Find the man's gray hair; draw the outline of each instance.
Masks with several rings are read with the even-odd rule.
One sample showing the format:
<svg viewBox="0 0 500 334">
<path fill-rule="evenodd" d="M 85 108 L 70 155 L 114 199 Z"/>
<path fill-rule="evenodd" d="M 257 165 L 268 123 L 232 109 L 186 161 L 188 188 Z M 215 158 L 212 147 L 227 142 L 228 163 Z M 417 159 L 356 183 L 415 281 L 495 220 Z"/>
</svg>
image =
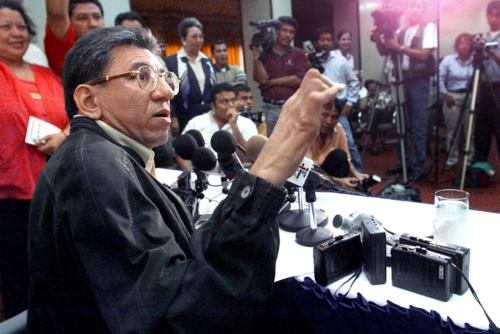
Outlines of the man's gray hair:
<svg viewBox="0 0 500 334">
<path fill-rule="evenodd" d="M 119 46 L 132 46 L 149 50 L 154 54 L 157 54 L 159 47 L 156 39 L 148 29 L 123 27 L 115 27 L 95 29 L 88 32 L 78 40 L 74 47 L 70 49 L 65 59 L 62 75 L 62 82 L 64 90 L 65 104 L 66 111 L 70 119 L 79 112 L 74 100 L 73 95 L 78 85 L 90 82 L 103 76 L 107 69 L 111 64 L 113 60 L 111 53 L 112 49 Z"/>
</svg>

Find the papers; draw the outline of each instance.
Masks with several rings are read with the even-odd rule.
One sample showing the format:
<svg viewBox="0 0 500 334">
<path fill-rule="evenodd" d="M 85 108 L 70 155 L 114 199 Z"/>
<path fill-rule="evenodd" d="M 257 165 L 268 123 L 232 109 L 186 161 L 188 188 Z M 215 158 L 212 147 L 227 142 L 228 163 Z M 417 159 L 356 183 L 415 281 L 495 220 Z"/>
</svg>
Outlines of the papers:
<svg viewBox="0 0 500 334">
<path fill-rule="evenodd" d="M 26 134 L 25 142 L 28 144 L 35 145 L 35 142 L 44 137 L 50 134 L 60 133 L 62 130 L 55 126 L 49 123 L 35 117 L 30 116 L 28 124 L 28 128 Z"/>
</svg>

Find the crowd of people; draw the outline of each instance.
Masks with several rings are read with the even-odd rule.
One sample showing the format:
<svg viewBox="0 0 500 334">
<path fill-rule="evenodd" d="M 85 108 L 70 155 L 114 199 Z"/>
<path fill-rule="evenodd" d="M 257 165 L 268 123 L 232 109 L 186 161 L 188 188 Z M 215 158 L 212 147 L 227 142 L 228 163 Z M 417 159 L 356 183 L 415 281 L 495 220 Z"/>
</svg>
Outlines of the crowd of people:
<svg viewBox="0 0 500 334">
<path fill-rule="evenodd" d="M 228 45 L 222 37 L 210 46 L 213 59 L 201 51 L 204 42 L 203 25 L 197 18 L 183 18 L 177 29 L 182 46 L 177 53 L 162 58 L 159 47 L 140 14 L 128 12 L 117 15 L 114 28 L 104 28 L 104 12 L 99 0 L 46 0 L 45 55 L 31 43 L 36 33 L 33 22 L 17 0 L 0 0 L 0 79 L 5 94 L 0 103 L 1 127 L 4 139 L 0 144 L 0 267 L 3 316 L 6 320 L 29 308 L 28 323 L 33 333 L 123 332 L 192 331 L 230 331 L 254 328 L 260 309 L 269 301 L 279 241 L 275 219 L 285 194 L 281 188 L 305 155 L 313 160 L 341 186 L 352 189 L 367 176 L 349 119 L 354 110 L 374 114 L 372 126 L 365 129 L 372 139 L 372 154 L 379 154 L 378 124 L 390 120 L 377 81 L 364 80 L 351 52 L 352 32 L 319 27 L 312 38 L 315 47 L 325 52 L 320 60 L 324 73 L 311 69 L 305 51 L 291 44 L 300 26 L 294 18 L 283 15 L 274 46 L 267 48 L 253 44 L 251 77 L 259 85 L 265 122 L 257 125 L 250 115 L 254 109 L 252 89 L 247 84 L 251 74 L 228 62 Z M 408 10 L 409 25 L 394 36 L 373 26 L 371 35 L 380 55 L 389 55 L 388 71 L 401 69 L 407 103 L 410 130 L 404 139 L 405 162 L 388 169 L 387 174 L 401 174 L 405 165 L 411 180 L 418 180 L 424 170 L 428 125 L 428 100 L 431 77 L 437 76 L 442 97 L 449 155 L 445 168 L 455 168 L 459 160 L 460 135 L 468 129 L 469 109 L 466 98 L 473 72 L 472 35 L 463 32 L 455 39 L 456 54 L 445 56 L 438 67 L 432 53 L 437 47 L 436 25 L 423 20 L 425 1 L 414 1 Z M 248 173 L 240 172 L 225 202 L 215 211 L 208 229 L 194 230 L 191 214 L 179 198 L 155 179 L 155 167 L 173 166 L 191 171 L 191 163 L 176 156 L 171 141 L 191 130 L 199 130 L 208 146 L 212 135 L 221 129 L 230 132 L 243 149 L 258 132 L 270 138 Z M 475 120 L 468 163 L 487 162 L 493 135 L 500 154 L 500 49 L 485 48 L 486 58 L 483 63 L 489 78 L 481 77 L 480 112 Z M 487 5 L 486 16 L 491 29 L 484 36 L 485 41 L 500 41 L 500 1 L 494 0 Z M 51 124 L 59 130 L 37 137 L 33 145 L 24 142 L 32 118 Z"/>
</svg>

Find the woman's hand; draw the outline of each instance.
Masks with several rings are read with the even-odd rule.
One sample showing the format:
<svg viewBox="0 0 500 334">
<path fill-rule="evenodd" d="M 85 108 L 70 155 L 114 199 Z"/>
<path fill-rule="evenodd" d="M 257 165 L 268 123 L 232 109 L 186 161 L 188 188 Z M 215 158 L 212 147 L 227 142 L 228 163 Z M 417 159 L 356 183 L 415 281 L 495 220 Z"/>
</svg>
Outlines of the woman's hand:
<svg viewBox="0 0 500 334">
<path fill-rule="evenodd" d="M 62 132 L 60 132 L 60 133 L 48 135 L 38 140 L 35 144 L 39 146 L 37 150 L 47 155 L 51 156 L 66 137 L 66 135 Z"/>
</svg>

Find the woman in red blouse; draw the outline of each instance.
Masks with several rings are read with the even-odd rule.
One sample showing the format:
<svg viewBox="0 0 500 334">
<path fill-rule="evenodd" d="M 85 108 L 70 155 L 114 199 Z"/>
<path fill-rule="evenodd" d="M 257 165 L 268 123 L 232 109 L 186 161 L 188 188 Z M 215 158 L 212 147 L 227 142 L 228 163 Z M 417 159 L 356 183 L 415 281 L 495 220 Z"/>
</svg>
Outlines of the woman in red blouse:
<svg viewBox="0 0 500 334">
<path fill-rule="evenodd" d="M 3 93 L 0 99 L 0 261 L 1 290 L 3 299 L 2 315 L 7 319 L 25 310 L 27 306 L 29 279 L 27 248 L 29 207 L 38 176 L 45 164 L 47 156 L 51 155 L 68 134 L 69 128 L 69 121 L 64 108 L 63 92 L 59 77 L 49 69 L 24 62 L 22 58 L 26 51 L 30 41 L 35 35 L 34 25 L 21 6 L 16 2 L 9 0 L 0 0 L 0 85 Z M 50 135 L 37 139 L 36 146 L 25 143 L 25 139 L 30 115 L 54 125 L 63 131 Z"/>
</svg>

